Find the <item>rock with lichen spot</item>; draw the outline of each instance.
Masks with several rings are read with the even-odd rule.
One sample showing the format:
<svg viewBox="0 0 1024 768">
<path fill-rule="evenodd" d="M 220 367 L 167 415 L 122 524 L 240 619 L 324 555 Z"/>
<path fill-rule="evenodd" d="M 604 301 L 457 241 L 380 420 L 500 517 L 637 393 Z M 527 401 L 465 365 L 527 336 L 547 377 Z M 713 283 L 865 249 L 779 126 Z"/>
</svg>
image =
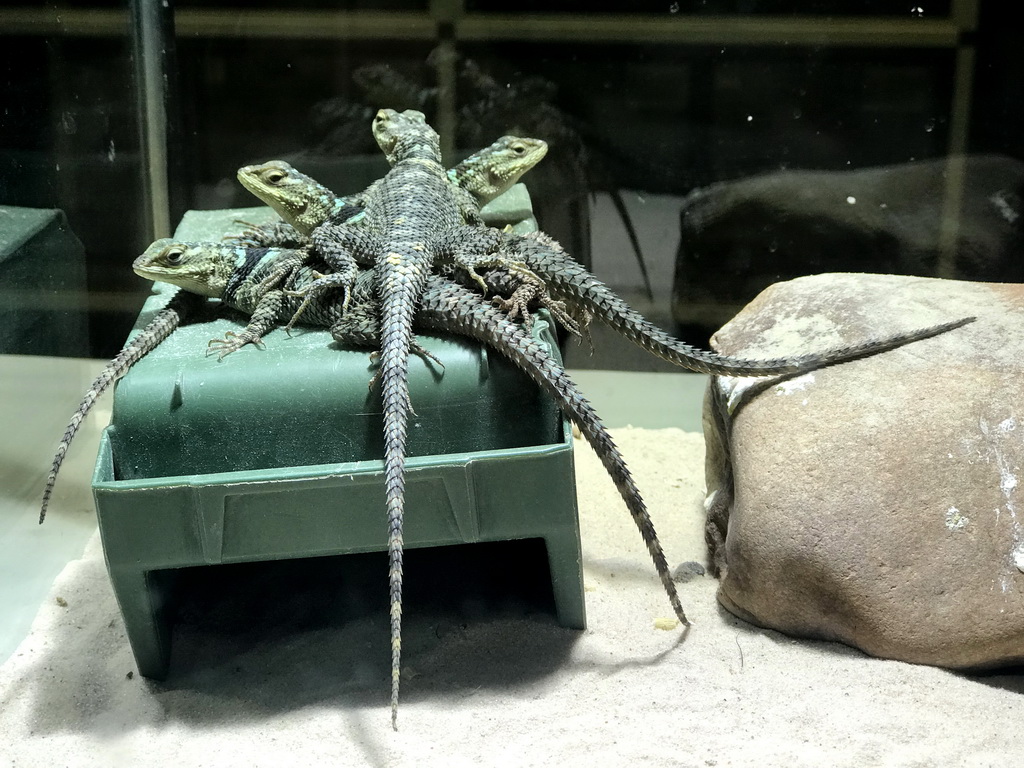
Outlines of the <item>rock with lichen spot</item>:
<svg viewBox="0 0 1024 768">
<path fill-rule="evenodd" d="M 705 402 L 707 540 L 712 572 L 720 574 L 719 600 L 729 611 L 749 621 L 798 636 L 841 641 L 876 656 L 955 668 L 993 666 L 1024 661 L 1024 447 L 1024 286 L 864 274 L 826 274 L 773 285 L 716 334 L 712 343 L 721 354 L 768 357 L 810 353 L 973 315 L 977 323 L 876 356 L 788 378 L 763 379 L 712 377 Z"/>
</svg>

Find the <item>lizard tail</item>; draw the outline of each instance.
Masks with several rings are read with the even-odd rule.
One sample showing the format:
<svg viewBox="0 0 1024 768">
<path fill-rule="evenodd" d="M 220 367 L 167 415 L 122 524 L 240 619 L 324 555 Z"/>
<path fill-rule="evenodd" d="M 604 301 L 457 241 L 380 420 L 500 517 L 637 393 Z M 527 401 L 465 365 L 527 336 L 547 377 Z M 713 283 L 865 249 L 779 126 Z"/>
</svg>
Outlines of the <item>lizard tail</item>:
<svg viewBox="0 0 1024 768">
<path fill-rule="evenodd" d="M 384 431 L 384 472 L 387 516 L 389 565 L 391 652 L 391 704 L 392 726 L 397 731 L 397 714 L 400 682 L 403 562 L 403 537 L 406 447 L 409 414 L 411 410 L 408 386 L 408 368 L 412 338 L 412 318 L 416 303 L 414 292 L 399 291 L 388 296 L 382 308 L 381 321 L 382 332 L 379 377 L 382 384 Z"/>
<path fill-rule="evenodd" d="M 506 314 L 480 299 L 478 295 L 458 285 L 448 284 L 443 290 L 430 292 L 425 296 L 418 319 L 441 330 L 455 331 L 478 339 L 492 345 L 512 361 L 555 399 L 561 409 L 580 429 L 597 454 L 614 482 L 644 541 L 674 612 L 684 626 L 690 625 L 680 600 L 657 534 L 643 499 L 621 454 L 591 405 L 580 393 L 562 366 L 557 363 L 540 342 L 524 332 L 520 325 L 508 319 Z M 453 307 L 460 307 L 462 311 L 453 311 Z"/>
<path fill-rule="evenodd" d="M 388 509 L 389 543 L 390 620 L 391 638 L 391 718 L 393 730 L 397 730 L 397 722 L 401 661 L 402 584 L 403 572 L 403 543 L 402 530 L 403 522 L 402 497 L 395 508 L 389 502 Z"/>
<path fill-rule="evenodd" d="M 395 370 L 393 366 L 381 364 L 381 376 L 384 392 L 385 456 L 385 486 L 388 536 L 392 690 L 391 694 L 392 726 L 397 731 L 397 713 L 400 681 L 401 645 L 404 526 L 405 454 L 408 416 L 407 379 L 403 372 Z M 408 352 L 402 356 L 408 362 Z"/>
<path fill-rule="evenodd" d="M 56 451 L 42 496 L 39 519 L 39 525 L 44 522 L 57 477 L 68 449 L 81 424 L 91 410 L 97 399 L 115 382 L 125 375 L 132 366 L 162 342 L 179 324 L 187 306 L 202 298 L 179 291 L 165 308 L 159 311 L 152 321 L 121 350 L 104 368 L 87 390 L 83 399 L 71 418 Z"/>
<path fill-rule="evenodd" d="M 822 352 L 790 357 L 759 359 L 751 359 L 725 356 L 688 345 L 676 339 L 645 319 L 616 297 L 613 303 L 625 306 L 628 313 L 608 309 L 608 303 L 603 301 L 593 305 L 584 302 L 585 307 L 617 331 L 644 349 L 670 362 L 700 373 L 729 376 L 763 376 L 799 374 L 824 367 L 867 357 L 950 331 L 974 321 L 973 316 L 843 347 L 827 349 Z"/>
<path fill-rule="evenodd" d="M 685 344 L 651 323 L 566 253 L 558 242 L 542 233 L 520 237 L 512 242 L 512 248 L 546 283 L 551 295 L 581 307 L 616 331 L 647 351 L 667 361 L 696 372 L 729 376 L 765 376 L 802 373 L 829 365 L 860 359 L 950 331 L 974 321 L 974 316 L 844 347 L 828 349 L 818 353 L 784 358 L 750 359 L 726 356 Z"/>
</svg>

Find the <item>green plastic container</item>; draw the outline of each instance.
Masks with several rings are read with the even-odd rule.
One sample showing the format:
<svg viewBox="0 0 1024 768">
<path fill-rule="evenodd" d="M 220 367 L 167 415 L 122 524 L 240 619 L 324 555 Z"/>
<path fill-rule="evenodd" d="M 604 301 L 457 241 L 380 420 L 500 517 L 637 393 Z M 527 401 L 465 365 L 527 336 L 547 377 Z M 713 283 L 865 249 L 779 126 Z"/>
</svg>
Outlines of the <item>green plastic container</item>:
<svg viewBox="0 0 1024 768">
<path fill-rule="evenodd" d="M 61 210 L 0 206 L 0 354 L 22 354 L 83 357 L 88 355 L 88 311 L 86 297 L 86 254 L 82 244 L 71 230 L 65 214 Z"/>
<path fill-rule="evenodd" d="M 92 485 L 107 565 L 141 675 L 160 679 L 168 670 L 175 569 L 192 566 L 332 555 L 386 549 L 380 399 L 367 385 L 373 373 L 368 351 L 340 349 L 323 330 L 274 331 L 265 338 L 266 348 L 245 347 L 221 361 L 203 355 L 208 341 L 238 327 L 238 319 L 225 318 L 180 328 L 117 385 L 112 422 L 103 435 Z M 445 363 L 443 373 L 415 356 L 410 363 L 410 391 L 416 414 L 410 425 L 405 528 L 406 548 L 531 538 L 545 540 L 558 619 L 566 627 L 585 628 L 581 557 L 570 430 L 553 402 L 505 358 L 466 339 L 421 336 L 419 342 Z M 231 228 L 232 219 L 254 220 L 265 214 L 248 211 L 189 212 L 175 235 L 182 239 L 205 239 Z M 168 299 L 172 289 L 164 285 L 146 304 L 137 326 L 141 328 Z M 549 324 L 539 319 L 534 330 L 558 355 Z"/>
</svg>

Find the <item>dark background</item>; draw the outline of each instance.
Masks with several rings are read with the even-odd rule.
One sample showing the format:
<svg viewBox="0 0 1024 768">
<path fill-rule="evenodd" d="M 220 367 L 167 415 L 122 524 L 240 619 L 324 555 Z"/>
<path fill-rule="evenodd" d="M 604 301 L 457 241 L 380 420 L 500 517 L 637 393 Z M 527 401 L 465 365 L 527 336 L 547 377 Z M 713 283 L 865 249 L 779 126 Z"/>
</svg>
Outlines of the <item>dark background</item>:
<svg viewBox="0 0 1024 768">
<path fill-rule="evenodd" d="M 546 134 L 553 146 L 547 174 L 530 183 L 541 225 L 580 249 L 589 262 L 589 233 L 571 232 L 573 204 L 589 210 L 590 193 L 623 190 L 683 198 L 697 187 L 779 169 L 846 170 L 944 157 L 949 150 L 956 47 L 909 47 L 893 42 L 871 46 L 602 42 L 588 39 L 584 23 L 571 41 L 526 40 L 513 31 L 522 14 L 581 12 L 603 17 L 693 19 L 710 16 L 807 17 L 830 23 L 873 17 L 931 20 L 951 13 L 951 2 L 916 1 L 905 7 L 882 1 L 703 0 L 608 2 L 467 0 L 467 13 L 508 15 L 509 40 L 459 40 L 456 26 L 438 17 L 432 39 L 340 40 L 179 34 L 171 40 L 170 156 L 172 224 L 188 209 L 250 204 L 233 181 L 235 168 L 279 156 L 316 168 L 346 155 L 376 154 L 368 129 L 369 117 L 378 106 L 422 106 L 433 119 L 435 71 L 428 61 L 439 39 L 451 42 L 458 54 L 456 150 L 470 150 L 514 129 Z M 89 342 L 77 355 L 110 358 L 120 347 L 149 288 L 130 271 L 130 262 L 152 239 L 145 207 L 131 39 L 127 20 L 120 30 L 85 31 L 59 4 L 25 2 L 20 17 L 0 8 L 0 205 L 62 209 L 86 251 Z M 962 31 L 957 45 L 975 52 L 966 151 L 1024 159 L 1024 61 L 1010 3 L 982 0 L 977 28 Z M 174 3 L 176 11 L 216 8 L 257 15 L 267 10 L 337 9 L 428 14 L 428 2 L 223 1 Z M 359 85 L 352 76 L 362 66 L 387 64 L 399 84 L 382 96 Z M 89 2 L 97 14 L 128 14 L 123 2 Z M 672 324 L 665 302 L 647 308 L 656 319 Z M 620 284 L 612 285 L 629 297 L 642 293 L 640 283 Z M 465 73 L 468 59 L 491 85 Z M 396 104 L 403 97 L 423 104 Z"/>
</svg>

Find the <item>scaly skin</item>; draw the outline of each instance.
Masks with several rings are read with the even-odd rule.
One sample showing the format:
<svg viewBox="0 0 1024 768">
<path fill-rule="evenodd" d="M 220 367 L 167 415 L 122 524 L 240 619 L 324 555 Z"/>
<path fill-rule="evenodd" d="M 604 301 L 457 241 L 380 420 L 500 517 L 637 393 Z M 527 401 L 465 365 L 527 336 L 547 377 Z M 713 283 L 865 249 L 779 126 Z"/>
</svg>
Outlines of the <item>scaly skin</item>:
<svg viewBox="0 0 1024 768">
<path fill-rule="evenodd" d="M 499 253 L 521 260 L 541 281 L 551 299 L 561 301 L 578 315 L 574 323 L 560 308 L 554 314 L 572 332 L 581 333 L 591 318 L 596 318 L 649 352 L 667 361 L 696 372 L 733 376 L 764 376 L 800 373 L 882 352 L 954 329 L 972 321 L 970 317 L 864 343 L 797 357 L 768 359 L 748 359 L 725 356 L 685 344 L 648 321 L 564 251 L 556 241 L 541 232 L 530 235 L 502 234 L 496 247 Z M 499 304 L 513 315 L 524 314 L 525 303 L 533 299 L 539 284 L 532 278 L 506 274 L 497 268 L 486 276 L 489 288 L 499 287 L 510 296 Z M 299 175 L 291 174 L 287 185 L 291 200 L 306 200 L 306 210 L 335 208 L 337 199 L 326 188 L 310 179 L 303 193 L 303 182 Z"/>
<path fill-rule="evenodd" d="M 237 177 L 244 187 L 270 206 L 301 236 L 310 237 L 316 228 L 323 224 L 355 223 L 352 216 L 360 214 L 368 196 L 373 195 L 375 184 L 359 195 L 339 196 L 284 161 L 274 160 L 261 164 L 246 166 L 238 170 Z M 446 172 L 453 185 L 457 202 L 464 219 L 478 224 L 480 208 L 510 188 L 547 154 L 547 143 L 538 139 L 503 136 L 489 146 L 470 156 Z M 265 228 L 252 228 L 249 233 L 257 233 L 257 239 L 249 245 L 294 247 L 286 238 L 292 234 L 278 222 Z"/>
<path fill-rule="evenodd" d="M 158 312 L 152 321 L 130 341 L 121 350 L 104 368 L 90 386 L 67 426 L 54 457 L 42 498 L 39 520 L 40 525 L 44 522 L 52 492 L 61 466 L 68 449 L 81 424 L 92 408 L 95 402 L 109 386 L 124 376 L 133 365 L 157 346 L 179 326 L 181 322 L 202 300 L 195 294 L 183 290 L 175 294 L 164 308 Z"/>
<path fill-rule="evenodd" d="M 410 405 L 407 376 L 408 357 L 413 348 L 412 319 L 427 279 L 439 259 L 463 269 L 482 283 L 474 270 L 476 266 L 505 266 L 532 277 L 521 265 L 490 255 L 498 230 L 467 225 L 453 187 L 441 165 L 438 136 L 417 111 L 398 114 L 392 110 L 380 110 L 373 123 L 373 135 L 393 166 L 390 172 L 364 193 L 365 215 L 358 223 L 339 221 L 344 205 L 337 199 L 330 201 L 318 188 L 316 199 L 296 200 L 291 179 L 277 165 L 265 173 L 252 168 L 240 171 L 240 180 L 301 232 L 309 231 L 314 249 L 334 271 L 299 290 L 312 302 L 325 288 L 343 288 L 342 309 L 348 306 L 360 264 L 375 264 L 382 328 L 378 378 L 381 383 L 384 416 L 385 484 L 389 536 L 392 642 L 392 724 L 397 728 L 397 704 L 399 688 L 405 451 Z M 221 355 L 250 340 L 243 336 L 220 341 Z M 310 212 L 320 219 L 311 228 Z"/>
<path fill-rule="evenodd" d="M 547 143 L 538 139 L 503 136 L 489 146 L 465 159 L 447 172 L 447 177 L 455 189 L 463 217 L 476 223 L 480 208 L 508 190 L 529 170 L 542 160 L 547 152 Z"/>
<path fill-rule="evenodd" d="M 221 300 L 226 305 L 250 316 L 250 321 L 240 334 L 229 332 L 228 338 L 210 340 L 210 351 L 219 353 L 221 358 L 247 344 L 259 344 L 266 333 L 280 325 L 283 313 L 293 313 L 301 300 L 290 292 L 290 288 L 300 288 L 314 281 L 319 273 L 314 266 L 303 266 L 308 259 L 305 251 L 224 244 L 184 242 L 166 238 L 154 242 L 133 263 L 134 272 L 145 278 L 170 283 L 189 292 Z M 310 306 L 307 323 L 327 327 L 337 320 L 341 304 L 318 302 Z"/>
<path fill-rule="evenodd" d="M 620 191 L 611 180 L 597 157 L 589 152 L 585 145 L 594 142 L 597 137 L 591 135 L 584 141 L 572 119 L 553 106 L 554 84 L 539 78 L 530 78 L 499 82 L 470 59 L 461 59 L 458 84 L 460 105 L 459 128 L 462 133 L 470 136 L 479 134 L 485 125 L 527 123 L 542 131 L 559 145 L 559 161 L 563 167 L 568 163 L 568 187 L 577 187 L 566 191 L 566 197 L 576 198 L 580 196 L 582 182 L 591 189 L 607 192 L 620 217 L 633 250 L 648 297 L 653 300 L 652 287 L 636 231 Z M 436 89 L 424 89 L 386 65 L 372 65 L 357 69 L 354 78 L 363 90 L 365 103 L 386 103 L 425 104 L 436 96 Z M 445 54 L 438 47 L 427 60 Z"/>
<path fill-rule="evenodd" d="M 389 538 L 392 656 L 392 726 L 397 729 L 397 708 L 400 679 L 403 558 L 403 536 L 406 446 L 410 400 L 408 390 L 408 368 L 412 334 L 413 316 L 434 263 L 429 241 L 463 223 L 442 166 L 437 134 L 425 124 L 420 113 L 399 114 L 381 111 L 374 123 L 375 138 L 400 119 L 407 131 L 389 144 L 397 162 L 380 184 L 380 193 L 368 211 L 366 227 L 380 233 L 380 243 L 374 248 L 377 289 L 381 302 L 381 348 L 379 375 L 384 409 L 385 485 Z"/>
<path fill-rule="evenodd" d="M 971 317 L 849 346 L 791 358 L 761 359 L 732 358 L 696 348 L 679 341 L 648 321 L 565 252 L 557 242 L 543 233 L 525 235 L 503 235 L 502 252 L 520 259 L 543 280 L 549 295 L 600 320 L 620 334 L 656 356 L 696 372 L 730 376 L 760 376 L 801 373 L 828 365 L 845 362 L 886 351 L 960 327 L 976 319 Z"/>
<path fill-rule="evenodd" d="M 237 171 L 237 178 L 243 186 L 274 209 L 283 219 L 302 235 L 308 238 L 315 228 L 325 223 L 335 221 L 339 212 L 349 204 L 348 199 L 337 195 L 311 178 L 297 171 L 285 161 L 274 160 L 261 164 L 242 167 Z"/>
<path fill-rule="evenodd" d="M 565 415 L 576 425 L 595 451 L 613 481 L 644 541 L 674 612 L 685 627 L 689 625 L 649 512 L 621 454 L 598 416 L 559 363 L 552 358 L 543 344 L 525 332 L 522 325 L 510 319 L 506 313 L 487 302 L 477 293 L 461 285 L 434 275 L 428 281 L 415 320 L 421 328 L 464 335 L 487 344 L 507 357 L 553 397 Z M 372 344 L 379 335 L 376 307 L 357 303 L 331 330 L 333 337 L 343 343 Z"/>
<path fill-rule="evenodd" d="M 364 208 L 380 195 L 379 181 L 358 195 L 340 197 L 283 161 L 276 161 L 240 168 L 237 176 L 243 185 L 275 210 L 284 220 L 260 227 L 251 226 L 243 232 L 243 245 L 293 248 L 301 238 L 309 238 L 316 252 L 329 256 L 337 271 L 303 289 L 310 301 L 328 287 L 342 287 L 346 292 L 343 306 L 347 306 L 348 296 L 359 264 L 368 265 L 373 263 L 364 253 L 371 245 L 353 250 L 346 248 L 343 241 L 345 228 L 366 223 Z M 508 190 L 547 154 L 547 143 L 537 139 L 503 136 L 487 147 L 468 157 L 446 173 L 461 216 L 467 223 L 482 224 L 480 208 Z M 521 282 L 538 284 L 532 290 L 568 329 L 578 334 L 575 322 L 559 303 L 548 298 L 536 277 L 520 269 L 516 274 Z M 502 264 L 504 260 L 480 253 L 472 261 L 462 260 L 471 273 L 474 265 Z M 308 304 L 301 304 L 288 327 L 299 321 Z"/>
<path fill-rule="evenodd" d="M 248 226 L 240 235 L 227 238 L 225 242 L 252 247 L 280 247 L 295 248 L 307 239 L 313 227 L 325 219 L 347 221 L 354 216 L 362 216 L 362 207 L 354 207 L 361 197 L 340 198 L 280 160 L 239 169 L 239 177 L 248 188 L 268 188 L 277 183 L 286 190 L 290 184 L 297 184 L 304 195 L 316 188 L 321 198 L 311 206 L 301 195 L 296 203 L 294 221 L 304 233 L 284 220 L 265 226 Z M 454 184 L 464 217 L 477 216 L 481 206 L 508 189 L 547 153 L 547 145 L 544 141 L 506 136 L 447 171 L 448 178 Z M 111 360 L 90 387 L 68 425 L 56 452 L 43 494 L 39 522 L 44 521 L 56 479 L 65 455 L 77 431 L 96 401 L 110 385 L 125 375 L 131 366 L 165 339 L 177 326 L 179 319 L 173 308 L 180 303 L 193 302 L 195 294 L 185 292 L 177 295 L 160 314 Z M 573 320 L 559 303 L 538 292 L 538 301 L 555 314 L 565 326 L 573 328 Z M 258 341 L 260 333 L 254 328 L 250 339 L 239 336 L 214 342 L 214 350 L 226 355 L 240 342 Z M 295 196 L 289 197 L 285 191 L 279 204 L 285 208 Z M 306 310 L 300 305 L 295 312 Z M 161 246 L 174 241 L 164 240 Z"/>
<path fill-rule="evenodd" d="M 43 494 L 40 511 L 39 524 L 44 522 L 49 503 L 62 462 L 81 424 L 88 415 L 97 400 L 109 386 L 124 376 L 132 366 L 166 339 L 201 303 L 200 294 L 205 295 L 202 291 L 194 292 L 183 290 L 173 295 L 165 307 L 109 362 L 90 386 L 67 426 L 54 458 Z M 240 236 L 227 238 L 237 244 L 256 246 L 261 245 L 261 241 L 251 239 L 251 235 L 262 236 L 250 228 Z M 293 229 L 280 221 L 272 230 L 280 234 L 278 239 L 289 243 L 288 231 Z M 169 243 L 173 241 L 165 240 L 158 243 Z"/>
<path fill-rule="evenodd" d="M 43 494 L 39 522 L 43 523 L 62 462 L 77 431 L 97 400 L 110 385 L 124 376 L 134 364 L 162 342 L 180 323 L 187 308 L 196 303 L 195 293 L 184 291 L 174 296 L 163 311 L 110 361 L 87 391 L 66 429 L 56 452 Z M 548 147 L 543 141 L 506 136 L 448 171 L 449 181 L 472 195 L 470 205 L 463 204 L 463 212 L 477 208 L 510 188 L 523 173 L 542 159 Z M 265 227 L 250 226 L 238 236 L 226 239 L 237 245 L 256 247 L 282 246 L 293 248 L 305 237 L 290 224 L 280 221 Z M 239 175 L 255 183 L 269 184 L 281 172 L 283 180 L 296 180 L 307 192 L 316 182 L 300 174 L 285 163 L 272 162 L 240 169 Z M 337 198 L 332 192 L 321 187 L 329 208 L 310 214 L 318 220 L 328 210 L 329 214 L 344 219 L 350 215 L 362 215 L 362 208 L 351 208 L 350 198 Z M 264 332 L 257 323 L 241 335 L 226 340 L 214 340 L 212 349 L 226 355 L 239 343 L 258 342 Z M 573 322 L 560 303 L 538 294 L 537 300 L 552 312 L 569 328 Z M 156 245 L 157 251 L 174 241 L 164 240 Z M 285 267 L 299 266 L 296 262 Z"/>
<path fill-rule="evenodd" d="M 365 218 L 356 228 L 345 224 L 331 225 L 335 242 L 325 248 L 313 241 L 333 269 L 348 267 L 342 260 L 374 260 L 379 301 L 385 417 L 385 476 L 389 507 L 389 550 L 391 557 L 392 633 L 392 724 L 396 725 L 400 658 L 402 551 L 401 539 L 405 433 L 409 406 L 406 374 L 412 339 L 411 323 L 416 301 L 424 302 L 424 291 L 434 278 L 429 273 L 439 259 L 448 259 L 455 265 L 471 268 L 484 262 L 467 258 L 467 254 L 493 256 L 486 264 L 508 263 L 508 256 L 517 255 L 514 249 L 552 251 L 551 242 L 510 240 L 492 230 L 481 238 L 478 230 L 460 226 L 453 217 L 458 215 L 458 205 L 438 171 L 435 133 L 427 152 L 414 131 L 392 130 L 401 116 L 382 111 L 374 132 L 383 149 L 395 160 L 393 172 L 368 193 Z M 675 594 L 663 555 L 659 559 L 653 530 L 637 520 L 670 596 Z M 293 271 L 276 301 L 284 302 L 302 288 L 295 279 L 298 270 Z M 280 270 L 269 269 L 255 285 L 265 286 L 283 276 Z M 677 597 L 671 601 L 682 623 L 688 623 Z M 446 304 L 437 307 L 443 315 L 458 298 L 448 295 Z M 237 347 L 226 341 L 222 355 Z M 355 274 L 345 285 L 356 289 Z M 734 367 L 720 372 L 736 375 L 740 372 Z M 777 367 L 761 374 L 786 372 Z M 873 352 L 881 347 L 874 344 L 865 346 Z M 274 291 L 265 291 L 260 304 Z M 957 327 L 963 321 L 938 328 Z M 413 141 L 404 148 L 401 141 Z M 324 282 L 318 277 L 312 284 Z"/>
<path fill-rule="evenodd" d="M 567 374 L 540 343 L 477 293 L 437 275 L 429 276 L 415 317 L 417 327 L 469 336 L 490 345 L 511 360 L 554 397 L 565 414 L 578 426 L 610 474 L 645 542 L 676 615 L 684 624 L 688 623 L 655 530 L 641 496 L 620 453 L 590 404 L 583 398 Z M 282 264 L 294 264 L 298 252 L 285 250 L 251 249 L 244 251 L 226 245 L 157 241 L 132 266 L 141 277 L 164 281 L 222 299 L 227 305 L 253 315 L 253 320 L 240 337 L 251 331 L 259 338 L 271 327 L 285 322 L 291 315 L 299 299 L 285 290 L 261 289 L 268 276 L 280 273 Z M 352 306 L 345 313 L 336 298 L 313 302 L 305 318 L 305 323 L 329 327 L 337 341 L 378 347 L 381 329 L 372 273 L 362 272 L 355 286 Z M 299 288 L 316 279 L 318 272 L 309 266 L 298 266 L 288 278 L 290 286 Z"/>
</svg>

